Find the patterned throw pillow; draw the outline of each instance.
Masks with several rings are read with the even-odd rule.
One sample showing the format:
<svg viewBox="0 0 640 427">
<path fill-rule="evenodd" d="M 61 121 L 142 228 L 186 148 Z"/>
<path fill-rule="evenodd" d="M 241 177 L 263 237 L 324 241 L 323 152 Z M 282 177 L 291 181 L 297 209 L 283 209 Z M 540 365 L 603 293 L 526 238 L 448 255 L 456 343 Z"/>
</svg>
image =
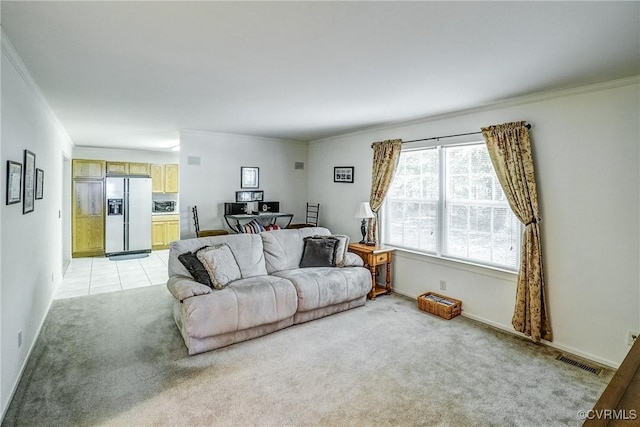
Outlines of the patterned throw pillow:
<svg viewBox="0 0 640 427">
<path fill-rule="evenodd" d="M 229 246 L 225 243 L 218 245 L 205 247 L 197 251 L 196 255 L 207 271 L 214 289 L 223 289 L 229 283 L 241 278 L 241 273 L 236 260 Z"/>
<path fill-rule="evenodd" d="M 179 261 L 183 264 L 190 274 L 195 281 L 205 285 L 213 289 L 213 286 L 210 279 L 209 274 L 202 263 L 194 253 L 190 252 L 186 252 L 178 256 Z"/>
<path fill-rule="evenodd" d="M 276 224 L 270 224 L 265 226 L 264 225 L 264 230 L 267 231 L 278 230 L 281 228 Z"/>
<path fill-rule="evenodd" d="M 338 246 L 338 239 L 326 236 L 319 238 L 313 237 L 304 237 L 304 245 L 303 252 L 299 267 L 303 268 L 310 267 L 331 267 L 336 265 L 335 263 L 336 253 Z"/>
<path fill-rule="evenodd" d="M 238 232 L 241 233 L 252 233 L 256 234 L 266 230 L 258 220 L 254 219 L 252 221 L 246 224 L 242 225 L 238 225 Z"/>
</svg>

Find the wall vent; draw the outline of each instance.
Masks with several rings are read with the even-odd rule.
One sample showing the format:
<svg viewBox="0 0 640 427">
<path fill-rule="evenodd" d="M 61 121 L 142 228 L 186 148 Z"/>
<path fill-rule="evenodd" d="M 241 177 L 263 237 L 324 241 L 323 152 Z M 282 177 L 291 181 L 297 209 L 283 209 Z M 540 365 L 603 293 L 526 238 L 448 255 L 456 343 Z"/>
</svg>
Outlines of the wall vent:
<svg viewBox="0 0 640 427">
<path fill-rule="evenodd" d="M 190 165 L 200 165 L 201 163 L 201 157 L 197 156 L 188 156 L 187 159 L 187 164 Z"/>
<path fill-rule="evenodd" d="M 304 170 L 304 162 L 295 162 L 294 167 L 295 170 Z"/>
<path fill-rule="evenodd" d="M 601 373 L 602 369 L 598 367 L 586 364 L 561 354 L 556 357 L 557 361 L 558 360 L 594 374 L 597 375 Z"/>
</svg>

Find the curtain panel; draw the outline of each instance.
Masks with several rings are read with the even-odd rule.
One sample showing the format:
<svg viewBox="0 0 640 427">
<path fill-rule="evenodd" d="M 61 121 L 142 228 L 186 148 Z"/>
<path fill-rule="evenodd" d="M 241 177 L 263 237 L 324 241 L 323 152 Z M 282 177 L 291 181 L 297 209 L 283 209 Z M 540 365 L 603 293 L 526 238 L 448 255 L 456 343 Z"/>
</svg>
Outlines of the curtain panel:
<svg viewBox="0 0 640 427">
<path fill-rule="evenodd" d="M 539 226 L 539 216 L 537 192 L 530 138 L 525 122 L 515 122 L 481 128 L 498 179 L 514 213 L 525 226 L 522 244 L 521 259 L 517 282 L 516 301 L 512 323 L 515 329 L 531 337 L 532 341 L 537 342 L 541 339 L 552 341 L 552 335 L 545 298 L 545 287 Z"/>
<path fill-rule="evenodd" d="M 378 242 L 377 233 L 377 228 L 378 212 L 381 207 L 398 164 L 402 146 L 402 139 L 396 139 L 372 143 L 373 153 L 373 158 L 372 177 L 370 199 L 370 206 L 376 217 L 368 219 L 368 224 L 367 241 Z"/>
</svg>

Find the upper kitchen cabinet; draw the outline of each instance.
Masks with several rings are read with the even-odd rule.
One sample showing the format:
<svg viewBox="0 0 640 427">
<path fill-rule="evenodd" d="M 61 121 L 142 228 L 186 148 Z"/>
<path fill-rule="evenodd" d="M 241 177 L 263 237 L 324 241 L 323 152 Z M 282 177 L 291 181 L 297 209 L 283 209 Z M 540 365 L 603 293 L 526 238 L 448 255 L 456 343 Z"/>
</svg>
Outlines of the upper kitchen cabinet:
<svg viewBox="0 0 640 427">
<path fill-rule="evenodd" d="M 112 162 L 110 161 L 106 163 L 106 172 L 111 174 L 136 175 L 150 175 L 150 164 L 148 163 L 117 162 Z"/>
<path fill-rule="evenodd" d="M 128 174 L 129 172 L 129 164 L 125 162 L 111 162 L 109 160 L 106 164 L 106 172 L 112 174 Z"/>
<path fill-rule="evenodd" d="M 150 175 L 150 164 L 148 163 L 129 163 L 129 174 L 134 175 Z"/>
<path fill-rule="evenodd" d="M 152 191 L 155 193 L 178 193 L 179 184 L 178 180 L 179 172 L 179 164 L 170 164 L 162 165 L 152 164 L 150 167 L 152 182 Z"/>
<path fill-rule="evenodd" d="M 164 193 L 164 174 L 165 170 L 164 165 L 150 164 L 150 173 L 152 180 L 152 193 Z"/>
<path fill-rule="evenodd" d="M 73 159 L 73 179 L 77 178 L 98 179 L 103 179 L 105 175 L 106 162 L 101 160 L 95 160 Z"/>
<path fill-rule="evenodd" d="M 178 193 L 179 184 L 178 186 L 179 166 L 176 164 L 166 164 L 165 167 L 165 193 Z"/>
</svg>

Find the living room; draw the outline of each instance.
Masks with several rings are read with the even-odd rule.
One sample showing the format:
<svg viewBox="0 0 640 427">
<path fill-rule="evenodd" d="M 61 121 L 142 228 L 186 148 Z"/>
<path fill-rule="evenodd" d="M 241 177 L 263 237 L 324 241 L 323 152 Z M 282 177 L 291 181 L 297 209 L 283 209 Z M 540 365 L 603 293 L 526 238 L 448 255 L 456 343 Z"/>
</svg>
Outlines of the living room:
<svg viewBox="0 0 640 427">
<path fill-rule="evenodd" d="M 581 10 L 594 23 L 609 12 L 617 19 L 630 15 L 625 33 L 614 25 L 592 25 L 590 38 L 581 49 L 592 50 L 593 39 L 616 40 L 606 47 L 613 51 L 630 38 L 629 64 L 589 64 L 599 72 L 587 79 L 578 68 L 552 89 L 542 89 L 406 119 L 380 120 L 345 131 L 338 130 L 304 140 L 275 136 L 265 131 L 261 137 L 249 125 L 246 132 L 229 132 L 227 128 L 175 129 L 161 151 L 144 146 L 99 148 L 83 145 L 71 139 L 55 109 L 64 115 L 65 105 L 52 110 L 57 94 L 45 95 L 46 81 L 39 81 L 25 62 L 41 63 L 16 49 L 20 41 L 6 37 L 6 8 L 2 1 L 2 161 L 21 160 L 25 149 L 36 153 L 36 166 L 45 171 L 45 198 L 36 201 L 34 211 L 25 215 L 17 205 L 4 205 L 0 211 L 0 228 L 2 271 L 0 276 L 1 334 L 0 406 L 5 414 L 47 316 L 70 256 L 69 215 L 70 160 L 90 155 L 121 153 L 141 162 L 143 156 L 175 157 L 180 165 L 180 193 L 181 239 L 195 236 L 188 206 L 197 205 L 208 228 L 220 228 L 224 223 L 221 202 L 232 200 L 239 187 L 239 171 L 242 166 L 260 166 L 260 188 L 268 199 L 277 200 L 300 221 L 304 216 L 305 203 L 310 200 L 321 204 L 321 225 L 336 233 L 349 234 L 353 242 L 360 240 L 359 219 L 353 217 L 358 203 L 369 199 L 373 142 L 398 138 L 409 140 L 479 131 L 481 127 L 518 120 L 530 122 L 542 220 L 541 225 L 548 306 L 554 338 L 547 346 L 616 369 L 630 349 L 626 333 L 640 331 L 640 144 L 640 79 L 638 69 L 638 3 L 606 5 L 602 3 L 567 5 L 564 12 Z M 446 280 L 448 294 L 463 301 L 463 316 L 511 333 L 517 274 L 399 250 L 394 255 L 393 292 L 412 298 L 426 291 L 439 291 L 440 280 Z M 333 183 L 334 166 L 354 166 L 354 183 Z M 389 101 L 369 100 L 396 104 L 410 88 L 399 86 L 397 96 Z M 380 57 L 382 72 L 394 76 L 391 66 Z M 561 62 L 568 52 L 562 50 L 554 59 Z M 179 155 L 168 150 L 179 141 Z M 295 162 L 304 162 L 304 169 L 294 169 Z M 548 63 L 530 73 L 542 73 Z M 190 158 L 199 158 L 199 164 L 190 164 Z M 447 103 L 446 93 L 439 100 Z"/>
</svg>

